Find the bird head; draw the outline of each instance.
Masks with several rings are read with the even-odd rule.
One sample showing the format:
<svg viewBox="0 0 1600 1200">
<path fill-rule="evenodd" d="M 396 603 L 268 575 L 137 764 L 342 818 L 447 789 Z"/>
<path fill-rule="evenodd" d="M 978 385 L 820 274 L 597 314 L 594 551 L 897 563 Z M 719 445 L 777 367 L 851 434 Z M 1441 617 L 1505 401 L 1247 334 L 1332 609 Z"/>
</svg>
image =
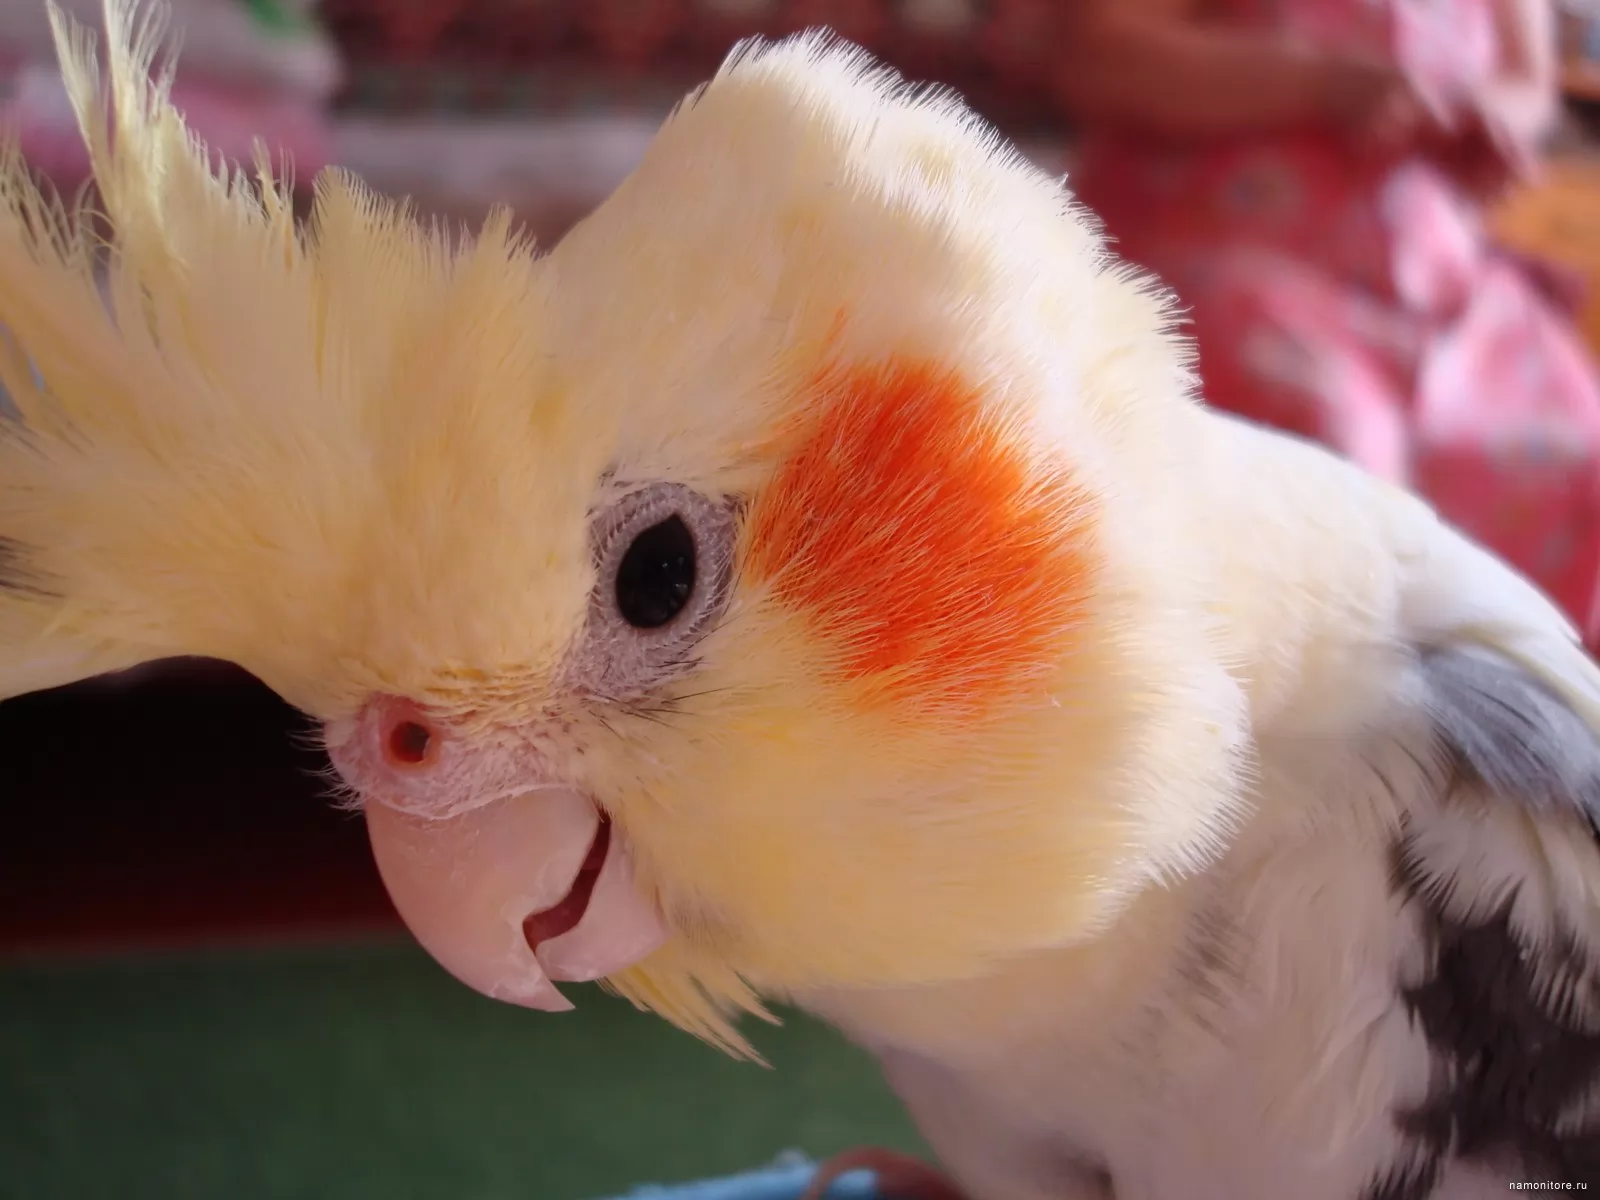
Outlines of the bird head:
<svg viewBox="0 0 1600 1200">
<path fill-rule="evenodd" d="M 430 226 L 336 171 L 319 178 L 313 217 L 297 225 L 285 180 L 211 163 L 148 71 L 161 32 L 146 9 L 110 2 L 105 75 L 87 37 L 58 21 L 58 38 L 112 238 L 101 255 L 82 216 L 43 199 L 14 155 L 5 165 L 0 220 L 0 372 L 21 416 L 0 426 L 0 693 L 14 694 L 176 653 L 240 663 L 319 723 L 344 796 L 365 811 L 377 861 L 402 916 L 443 966 L 483 993 L 541 1009 L 568 1005 L 553 981 L 598 979 L 710 1041 L 743 1049 L 730 1017 L 770 996 L 945 982 L 1093 934 L 1145 887 L 1207 855 L 1233 794 L 1241 703 L 1198 604 L 1184 451 L 1203 431 L 1166 296 L 1108 255 L 1093 220 L 951 96 L 911 88 L 852 48 L 817 35 L 742 47 L 668 119 L 632 176 L 547 254 L 536 254 L 498 213 L 476 235 Z"/>
</svg>

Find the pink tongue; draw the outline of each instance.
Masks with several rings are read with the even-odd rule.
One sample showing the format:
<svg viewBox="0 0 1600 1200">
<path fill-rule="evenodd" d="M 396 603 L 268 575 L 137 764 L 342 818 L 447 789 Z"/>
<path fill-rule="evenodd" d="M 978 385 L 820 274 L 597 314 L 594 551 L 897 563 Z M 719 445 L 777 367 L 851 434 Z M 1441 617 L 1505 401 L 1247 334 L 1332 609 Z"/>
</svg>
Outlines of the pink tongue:
<svg viewBox="0 0 1600 1200">
<path fill-rule="evenodd" d="M 569 789 L 545 789 L 492 803 L 443 820 L 419 818 L 372 801 L 365 806 L 374 857 L 397 910 L 425 949 L 463 983 L 490 997 L 538 1009 L 561 1011 L 571 1007 L 550 979 L 594 979 L 634 964 L 658 947 L 667 933 L 657 912 L 634 885 L 627 842 L 615 828 L 588 903 L 575 927 L 541 943 L 536 957 L 523 928 L 527 918 L 561 903 L 573 889 L 599 827 L 599 813 L 584 795 Z"/>
</svg>

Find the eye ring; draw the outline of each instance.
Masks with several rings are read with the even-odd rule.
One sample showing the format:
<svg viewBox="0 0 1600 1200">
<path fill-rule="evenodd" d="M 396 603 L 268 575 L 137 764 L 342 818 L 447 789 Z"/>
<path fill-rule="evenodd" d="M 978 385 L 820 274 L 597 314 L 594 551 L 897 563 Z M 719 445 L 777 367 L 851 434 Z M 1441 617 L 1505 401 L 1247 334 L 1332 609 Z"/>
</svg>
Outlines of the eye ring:
<svg viewBox="0 0 1600 1200">
<path fill-rule="evenodd" d="M 629 492 L 598 517 L 593 536 L 596 578 L 583 645 L 574 662 L 575 682 L 592 696 L 619 699 L 645 692 L 692 666 L 694 649 L 720 617 L 730 594 L 737 526 L 735 504 L 710 497 L 677 483 L 654 483 Z"/>
</svg>

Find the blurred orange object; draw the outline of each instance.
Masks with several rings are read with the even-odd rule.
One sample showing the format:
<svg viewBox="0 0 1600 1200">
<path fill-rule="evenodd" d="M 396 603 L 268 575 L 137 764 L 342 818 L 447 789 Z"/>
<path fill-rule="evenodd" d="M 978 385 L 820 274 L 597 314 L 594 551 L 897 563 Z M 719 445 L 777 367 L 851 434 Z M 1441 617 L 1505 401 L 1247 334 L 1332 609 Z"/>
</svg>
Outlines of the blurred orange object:
<svg viewBox="0 0 1600 1200">
<path fill-rule="evenodd" d="M 1574 156 L 1552 160 L 1541 183 L 1518 191 L 1491 217 L 1494 232 L 1502 242 L 1518 250 L 1552 260 L 1581 272 L 1588 284 L 1588 295 L 1579 321 L 1588 344 L 1600 354 L 1600 157 Z"/>
<path fill-rule="evenodd" d="M 1600 158 L 1572 156 L 1550 161 L 1544 180 L 1511 196 L 1491 217 L 1492 231 L 1503 244 L 1522 252 L 1551 260 L 1582 275 L 1588 287 L 1579 323 L 1588 345 L 1600 354 Z M 1555 537 L 1581 548 L 1567 560 L 1564 577 L 1546 583 L 1576 616 L 1582 617 L 1590 645 L 1600 647 L 1600 597 L 1594 594 L 1595 579 L 1600 575 L 1600 518 L 1594 515 L 1600 470 L 1579 447 L 1554 444 L 1540 479 L 1522 478 L 1497 495 L 1498 524 L 1525 529 L 1549 528 Z M 1560 507 L 1573 505 L 1590 514 L 1590 521 L 1566 529 L 1538 510 L 1549 507 L 1531 493 L 1549 493 L 1546 499 Z M 1559 556 L 1561 546 L 1542 547 L 1538 538 L 1526 534 L 1517 544 L 1524 559 L 1517 564 L 1537 575 L 1544 554 Z M 1463 488 L 1475 485 L 1442 461 L 1434 487 L 1451 487 L 1447 477 L 1457 476 Z M 1587 605 L 1578 608 L 1577 600 L 1587 592 Z"/>
</svg>

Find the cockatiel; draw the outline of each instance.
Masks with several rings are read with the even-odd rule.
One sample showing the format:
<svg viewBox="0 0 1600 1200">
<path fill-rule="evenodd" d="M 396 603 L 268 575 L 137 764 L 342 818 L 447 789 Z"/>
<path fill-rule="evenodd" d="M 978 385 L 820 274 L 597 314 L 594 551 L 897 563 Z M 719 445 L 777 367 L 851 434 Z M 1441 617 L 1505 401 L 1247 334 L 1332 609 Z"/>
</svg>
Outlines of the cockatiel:
<svg viewBox="0 0 1600 1200">
<path fill-rule="evenodd" d="M 147 73 L 160 28 L 112 2 L 105 83 L 89 40 L 57 23 L 63 62 L 112 230 L 102 304 L 89 235 L 7 161 L 0 232 L 1 375 L 21 414 L 0 433 L 0 694 L 14 694 L 181 653 L 241 663 L 317 721 L 402 917 L 443 965 L 476 990 L 536 1009 L 568 1007 L 555 981 L 598 980 L 708 1041 L 748 1054 L 734 1019 L 778 998 L 817 1012 L 874 1053 L 951 1175 L 973 1200 L 1471 1200 L 1532 1182 L 1600 1185 L 1600 674 L 1551 603 L 1414 499 L 1319 450 L 1203 408 L 1170 297 L 1111 257 L 1091 217 L 948 95 L 909 88 L 854 49 L 817 35 L 743 47 L 668 120 L 634 175 L 548 254 L 538 257 L 499 214 L 473 239 L 430 228 L 336 173 L 321 179 L 310 227 L 296 229 L 284 182 L 212 166 Z"/>
</svg>

